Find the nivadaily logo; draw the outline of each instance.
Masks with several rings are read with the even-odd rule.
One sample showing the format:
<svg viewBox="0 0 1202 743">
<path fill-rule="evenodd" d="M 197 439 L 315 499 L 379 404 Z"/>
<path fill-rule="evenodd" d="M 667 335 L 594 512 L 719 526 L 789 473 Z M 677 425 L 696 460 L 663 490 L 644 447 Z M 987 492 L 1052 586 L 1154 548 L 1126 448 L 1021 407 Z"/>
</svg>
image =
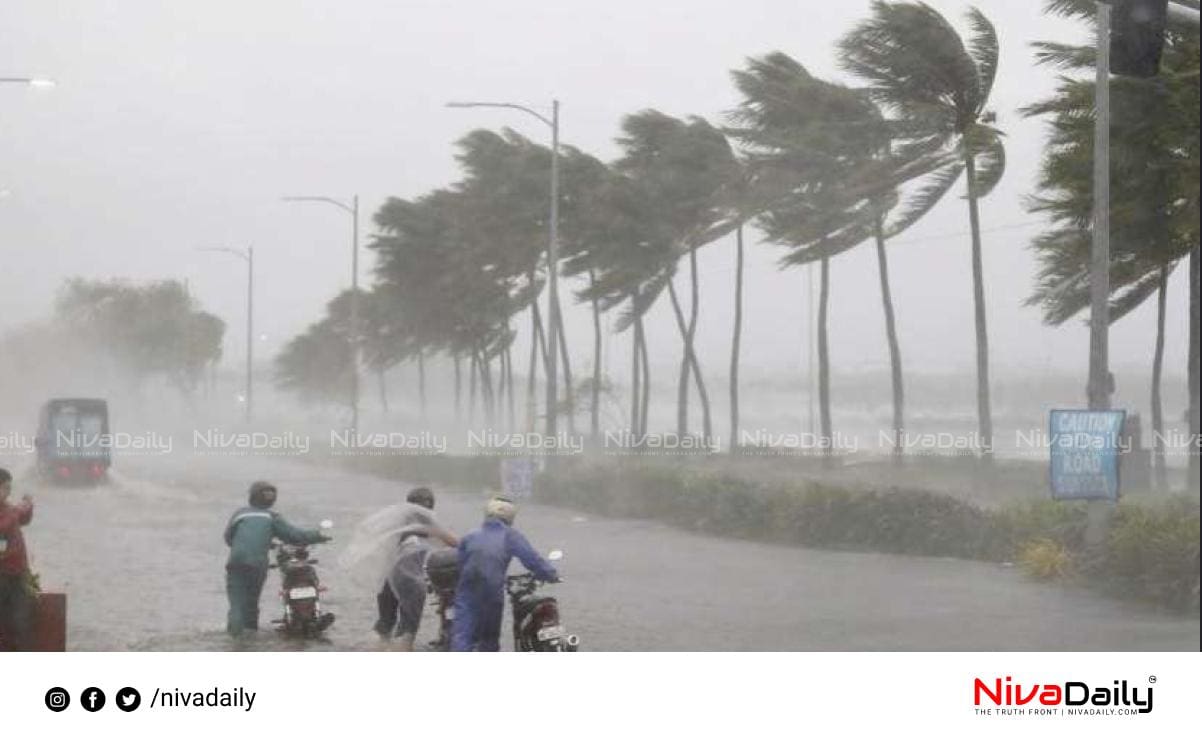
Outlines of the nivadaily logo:
<svg viewBox="0 0 1202 743">
<path fill-rule="evenodd" d="M 1096 686 L 1080 681 L 1029 684 L 1015 683 L 1010 676 L 985 681 L 977 677 L 974 682 L 974 704 L 980 712 L 999 707 L 1004 714 L 1025 713 L 1029 705 L 1031 713 L 1041 714 L 1093 715 L 1148 714 L 1153 710 L 1153 687 L 1155 676 L 1149 676 L 1147 686 L 1140 687 L 1123 680 L 1114 680 L 1111 686 Z"/>
</svg>

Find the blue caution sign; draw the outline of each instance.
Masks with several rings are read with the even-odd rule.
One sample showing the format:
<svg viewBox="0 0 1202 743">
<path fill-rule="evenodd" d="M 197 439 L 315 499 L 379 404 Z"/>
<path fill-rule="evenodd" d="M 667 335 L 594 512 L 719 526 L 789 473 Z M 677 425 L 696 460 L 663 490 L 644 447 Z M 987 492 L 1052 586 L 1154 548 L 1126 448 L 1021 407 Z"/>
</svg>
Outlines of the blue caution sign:
<svg viewBox="0 0 1202 743">
<path fill-rule="evenodd" d="M 1053 410 L 1050 414 L 1049 432 L 1051 465 L 1050 478 L 1053 499 L 1062 500 L 1118 500 L 1120 487 L 1120 456 L 1123 446 L 1122 431 L 1127 411 L 1119 410 Z"/>
</svg>

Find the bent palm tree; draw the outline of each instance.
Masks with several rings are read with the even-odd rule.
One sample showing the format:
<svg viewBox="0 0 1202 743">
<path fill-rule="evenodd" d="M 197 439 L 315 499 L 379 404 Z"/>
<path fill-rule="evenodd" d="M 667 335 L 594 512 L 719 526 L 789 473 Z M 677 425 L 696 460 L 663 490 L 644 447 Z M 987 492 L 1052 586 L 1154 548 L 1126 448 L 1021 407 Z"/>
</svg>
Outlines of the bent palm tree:
<svg viewBox="0 0 1202 743">
<path fill-rule="evenodd" d="M 999 131 L 992 126 L 995 117 L 987 108 L 998 66 L 998 40 L 994 27 L 980 11 L 971 8 L 967 14 L 971 32 L 967 44 L 944 17 L 925 3 L 874 1 L 872 17 L 859 24 L 838 43 L 841 66 L 867 83 L 870 96 L 894 119 L 895 142 L 903 158 L 942 153 L 956 157 L 932 173 L 928 184 L 912 200 L 909 212 L 923 214 L 965 176 L 970 225 L 977 380 L 978 437 L 983 456 L 991 456 L 993 432 L 989 377 L 989 359 L 979 201 L 991 192 L 1005 172 L 1005 151 Z"/>
</svg>

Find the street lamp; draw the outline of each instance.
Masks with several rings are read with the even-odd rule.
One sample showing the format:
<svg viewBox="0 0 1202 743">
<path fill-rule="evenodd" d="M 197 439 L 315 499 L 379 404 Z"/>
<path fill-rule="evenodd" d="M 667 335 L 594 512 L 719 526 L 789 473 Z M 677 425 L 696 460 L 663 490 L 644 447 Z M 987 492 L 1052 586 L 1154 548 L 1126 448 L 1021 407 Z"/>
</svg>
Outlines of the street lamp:
<svg viewBox="0 0 1202 743">
<path fill-rule="evenodd" d="M 450 108 L 504 108 L 518 110 L 533 116 L 550 127 L 552 134 L 550 188 L 551 194 L 549 240 L 547 255 L 548 261 L 549 318 L 548 347 L 548 364 L 546 398 L 547 415 L 546 432 L 549 437 L 555 438 L 557 431 L 557 416 L 558 398 L 557 394 L 558 336 L 560 319 L 558 296 L 558 265 L 559 147 L 559 100 L 552 100 L 550 117 L 526 106 L 505 102 L 450 102 L 445 105 Z"/>
<path fill-rule="evenodd" d="M 53 79 L 43 78 L 19 77 L 0 77 L 0 84 L 16 84 L 34 88 L 52 88 L 58 84 Z"/>
<path fill-rule="evenodd" d="M 326 196 L 286 196 L 281 199 L 286 202 L 319 202 L 331 205 L 348 213 L 352 220 L 351 265 L 350 334 L 352 356 L 351 373 L 351 392 L 352 432 L 357 432 L 359 420 L 359 288 L 358 281 L 359 207 L 359 197 L 355 194 L 349 204 Z"/>
<path fill-rule="evenodd" d="M 246 398 L 245 421 L 250 424 L 253 414 L 253 341 L 254 337 L 253 322 L 254 257 L 253 245 L 244 250 L 226 247 L 209 247 L 195 248 L 201 252 L 218 252 L 232 254 L 247 262 L 247 285 L 246 372 Z"/>
</svg>

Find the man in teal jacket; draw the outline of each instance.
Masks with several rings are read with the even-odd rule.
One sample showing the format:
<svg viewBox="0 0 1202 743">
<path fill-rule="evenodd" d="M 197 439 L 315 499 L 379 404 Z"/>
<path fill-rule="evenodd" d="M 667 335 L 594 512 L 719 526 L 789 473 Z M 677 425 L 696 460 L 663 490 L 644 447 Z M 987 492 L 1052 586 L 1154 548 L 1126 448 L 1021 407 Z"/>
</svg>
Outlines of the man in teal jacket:
<svg viewBox="0 0 1202 743">
<path fill-rule="evenodd" d="M 249 491 L 249 506 L 238 509 L 231 517 L 224 533 L 224 540 L 231 550 L 226 565 L 226 584 L 229 606 L 227 631 L 236 637 L 247 630 L 257 630 L 260 595 L 268 572 L 270 547 L 273 539 L 289 544 L 304 545 L 329 541 L 329 537 L 316 530 L 297 529 L 271 510 L 277 498 L 277 489 L 270 483 L 259 481 L 252 484 Z"/>
</svg>

